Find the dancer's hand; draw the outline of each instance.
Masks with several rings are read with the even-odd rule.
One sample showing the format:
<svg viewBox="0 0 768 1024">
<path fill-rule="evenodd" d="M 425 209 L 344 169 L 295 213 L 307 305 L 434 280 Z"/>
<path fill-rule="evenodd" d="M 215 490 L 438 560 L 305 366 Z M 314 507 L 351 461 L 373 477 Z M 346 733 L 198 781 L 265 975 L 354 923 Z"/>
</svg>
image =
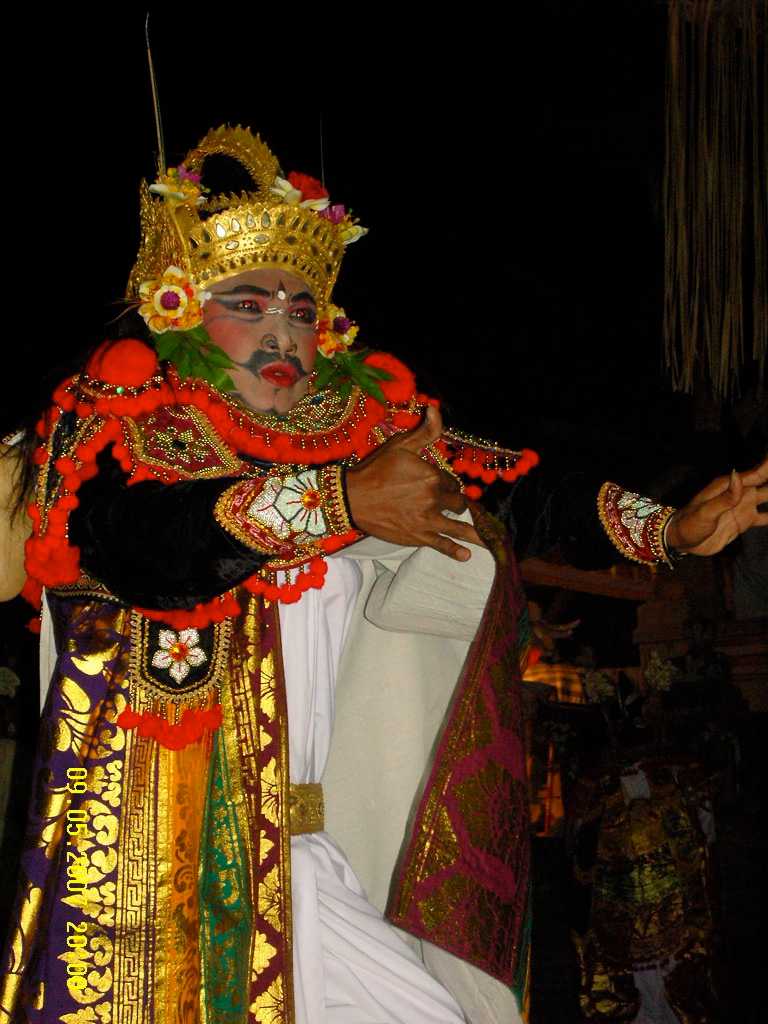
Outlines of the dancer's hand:
<svg viewBox="0 0 768 1024">
<path fill-rule="evenodd" d="M 734 470 L 731 475 L 717 478 L 694 497 L 689 503 L 674 514 L 667 528 L 666 538 L 668 546 L 679 551 L 700 555 L 712 555 L 717 553 L 740 534 L 755 526 L 768 526 L 768 511 L 759 511 L 759 506 L 768 502 L 768 458 L 749 472 L 738 473 Z"/>
<path fill-rule="evenodd" d="M 367 534 L 399 545 L 410 546 L 428 546 L 456 560 L 465 561 L 471 557 L 471 551 L 456 540 L 483 546 L 483 543 L 472 524 L 450 518 L 443 513 L 447 510 L 458 514 L 466 510 L 467 504 L 457 480 L 420 458 L 421 450 L 439 438 L 443 429 L 441 415 L 435 407 L 429 406 L 424 420 L 416 429 L 391 438 L 346 474 L 346 487 L 351 515 L 356 525 Z"/>
</svg>

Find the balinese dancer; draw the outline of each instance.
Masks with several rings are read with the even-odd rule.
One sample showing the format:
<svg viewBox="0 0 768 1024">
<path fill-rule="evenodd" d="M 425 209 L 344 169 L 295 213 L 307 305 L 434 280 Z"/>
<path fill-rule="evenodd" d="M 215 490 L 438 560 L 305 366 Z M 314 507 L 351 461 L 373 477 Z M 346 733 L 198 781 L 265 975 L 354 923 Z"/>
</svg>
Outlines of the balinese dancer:
<svg viewBox="0 0 768 1024">
<path fill-rule="evenodd" d="M 515 1021 L 525 1003 L 529 925 L 527 802 L 517 680 L 530 652 L 529 636 L 513 553 L 501 527 L 472 502 L 483 482 L 515 479 L 537 459 L 444 429 L 437 408 L 401 362 L 386 354 L 355 349 L 357 328 L 330 299 L 343 253 L 364 231 L 316 180 L 298 173 L 284 177 L 268 148 L 247 130 L 224 128 L 210 132 L 179 166 L 142 191 L 142 243 L 128 289 L 141 323 L 99 347 L 79 374 L 60 384 L 38 430 L 23 593 L 41 606 L 42 658 L 51 668 L 42 715 L 37 771 L 16 910 L 5 955 L 1 1018 L 43 1022 L 265 1024 L 448 1024 Z M 764 522 L 766 467 L 712 486 L 678 513 L 606 483 L 596 497 L 605 530 L 624 554 L 651 564 L 689 550 L 710 553 L 749 526 Z M 207 157 L 234 157 L 254 179 L 248 194 L 211 196 L 204 185 Z M 7 536 L 10 594 L 24 528 L 16 523 Z"/>
</svg>

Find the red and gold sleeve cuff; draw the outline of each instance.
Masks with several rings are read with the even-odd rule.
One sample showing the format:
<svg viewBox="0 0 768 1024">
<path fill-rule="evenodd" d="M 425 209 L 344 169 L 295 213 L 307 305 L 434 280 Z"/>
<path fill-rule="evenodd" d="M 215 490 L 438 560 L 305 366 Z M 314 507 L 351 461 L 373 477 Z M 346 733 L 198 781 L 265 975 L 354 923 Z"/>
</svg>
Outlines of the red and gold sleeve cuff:
<svg viewBox="0 0 768 1024">
<path fill-rule="evenodd" d="M 615 483 L 605 482 L 600 489 L 597 501 L 598 513 L 602 524 L 610 540 L 620 553 L 631 560 L 648 565 L 655 565 L 661 562 L 671 565 L 671 559 L 664 540 L 665 528 L 676 509 L 659 504 L 648 498 L 622 488 Z"/>
<path fill-rule="evenodd" d="M 320 550 L 328 538 L 350 535 L 353 529 L 347 506 L 342 466 L 334 465 L 318 469 L 305 470 L 294 476 L 282 478 L 276 476 L 238 481 L 221 494 L 216 503 L 214 514 L 217 522 L 223 529 L 250 548 L 264 553 L 271 560 L 288 561 L 306 552 L 308 557 Z"/>
<path fill-rule="evenodd" d="M 318 475 L 320 491 L 323 497 L 322 505 L 331 536 L 344 535 L 355 530 L 349 510 L 345 486 L 345 470 L 339 463 L 321 468 Z"/>
</svg>

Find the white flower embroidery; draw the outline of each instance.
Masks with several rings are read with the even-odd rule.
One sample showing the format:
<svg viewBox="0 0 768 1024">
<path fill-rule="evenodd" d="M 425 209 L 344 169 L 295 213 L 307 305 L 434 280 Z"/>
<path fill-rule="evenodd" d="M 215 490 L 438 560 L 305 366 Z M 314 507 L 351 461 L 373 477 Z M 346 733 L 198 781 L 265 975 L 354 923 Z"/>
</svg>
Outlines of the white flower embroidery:
<svg viewBox="0 0 768 1024">
<path fill-rule="evenodd" d="M 646 526 L 646 520 L 661 507 L 651 500 L 633 492 L 625 492 L 617 502 L 617 506 L 620 512 L 620 518 L 622 523 L 629 532 L 634 543 L 637 547 L 641 547 L 643 542 L 643 532 Z"/>
<path fill-rule="evenodd" d="M 207 660 L 207 656 L 199 645 L 199 635 L 197 629 L 189 628 L 177 632 L 168 629 L 160 631 L 159 638 L 160 649 L 155 652 L 152 658 L 153 668 L 168 669 L 171 676 L 177 683 L 181 683 L 189 673 L 190 666 L 197 667 Z"/>
<path fill-rule="evenodd" d="M 328 532 L 328 527 L 321 508 L 322 496 L 318 486 L 316 470 L 307 470 L 294 477 L 283 480 L 277 477 L 270 477 L 265 481 L 262 489 L 248 507 L 247 516 L 282 540 L 302 534 L 311 538 L 322 536 Z"/>
<path fill-rule="evenodd" d="M 273 533 L 278 539 L 283 540 L 289 537 L 292 531 L 289 524 L 275 507 L 277 497 L 283 487 L 283 481 L 278 477 L 270 477 L 264 481 L 262 489 L 248 507 L 247 514 L 248 518 L 254 520 L 259 524 Z"/>
<path fill-rule="evenodd" d="M 275 508 L 289 525 L 293 531 L 307 534 L 312 537 L 322 536 L 329 531 L 322 510 L 322 495 L 317 484 L 317 471 L 309 470 L 301 473 L 285 482 L 274 501 Z"/>
</svg>

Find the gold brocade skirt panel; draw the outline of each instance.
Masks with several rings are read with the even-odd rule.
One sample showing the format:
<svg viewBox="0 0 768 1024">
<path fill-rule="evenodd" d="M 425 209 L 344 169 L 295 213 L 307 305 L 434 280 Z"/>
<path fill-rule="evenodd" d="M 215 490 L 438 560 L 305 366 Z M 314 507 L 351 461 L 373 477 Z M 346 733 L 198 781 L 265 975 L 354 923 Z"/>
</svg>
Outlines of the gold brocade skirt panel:
<svg viewBox="0 0 768 1024">
<path fill-rule="evenodd" d="M 281 1024 L 292 1022 L 287 740 L 277 612 L 258 597 L 242 594 L 240 617 L 233 623 L 231 642 L 198 636 L 198 646 L 215 670 L 206 683 L 220 694 L 222 725 L 178 749 L 169 749 L 138 727 L 122 728 L 117 722 L 126 707 L 157 706 L 158 693 L 143 675 L 155 652 L 138 646 L 136 614 L 107 602 L 52 601 L 64 641 L 42 719 L 40 748 L 18 900 L 5 957 L 0 1019 L 95 1024 L 242 1024 L 259 1021 Z M 184 692 L 173 695 L 183 707 Z"/>
</svg>

